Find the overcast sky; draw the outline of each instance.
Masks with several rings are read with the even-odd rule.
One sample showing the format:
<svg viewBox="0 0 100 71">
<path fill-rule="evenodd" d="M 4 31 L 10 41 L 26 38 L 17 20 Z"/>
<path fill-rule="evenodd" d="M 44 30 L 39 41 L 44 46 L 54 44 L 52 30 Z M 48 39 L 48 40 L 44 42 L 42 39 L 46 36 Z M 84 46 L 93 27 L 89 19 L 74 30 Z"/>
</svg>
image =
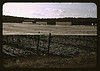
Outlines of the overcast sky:
<svg viewBox="0 0 100 71">
<path fill-rule="evenodd" d="M 14 16 L 22 17 L 37 18 L 57 18 L 72 17 L 82 17 L 86 18 L 88 17 L 97 18 L 97 7 L 95 3 L 5 3 L 3 6 L 3 15 L 7 15 Z"/>
</svg>

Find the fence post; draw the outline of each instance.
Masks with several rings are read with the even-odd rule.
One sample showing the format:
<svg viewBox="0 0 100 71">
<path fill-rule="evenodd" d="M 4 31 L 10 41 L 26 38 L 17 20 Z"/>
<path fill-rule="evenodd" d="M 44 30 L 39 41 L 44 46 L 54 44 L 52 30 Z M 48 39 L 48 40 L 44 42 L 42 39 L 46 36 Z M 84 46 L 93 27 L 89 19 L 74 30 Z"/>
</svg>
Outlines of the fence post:
<svg viewBox="0 0 100 71">
<path fill-rule="evenodd" d="M 49 55 L 49 51 L 51 39 L 51 33 L 49 33 L 49 37 L 48 44 L 48 50 L 47 54 Z"/>
<path fill-rule="evenodd" d="M 8 42 L 9 40 L 8 34 L 7 36 L 7 40 L 6 44 L 10 43 Z"/>
<path fill-rule="evenodd" d="M 40 35 L 40 34 L 36 36 L 38 36 L 37 41 L 37 55 L 39 51 L 38 52 L 39 44 L 40 39 Z M 38 33 L 40 33 L 39 31 Z"/>
</svg>

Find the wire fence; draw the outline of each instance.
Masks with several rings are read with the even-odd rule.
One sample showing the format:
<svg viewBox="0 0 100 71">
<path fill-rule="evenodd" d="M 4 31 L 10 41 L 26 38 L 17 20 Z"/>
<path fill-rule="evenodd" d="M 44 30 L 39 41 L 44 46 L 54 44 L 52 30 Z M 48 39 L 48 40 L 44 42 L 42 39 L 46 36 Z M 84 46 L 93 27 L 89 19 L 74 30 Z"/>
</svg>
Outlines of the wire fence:
<svg viewBox="0 0 100 71">
<path fill-rule="evenodd" d="M 83 35 L 85 36 L 79 35 L 52 35 L 50 32 L 49 35 L 7 35 L 3 36 L 3 45 L 7 45 L 11 46 L 15 48 L 17 48 L 21 50 L 27 50 L 32 52 L 33 53 L 40 55 L 43 54 L 41 55 L 45 54 L 49 55 L 50 54 L 66 56 L 72 56 L 84 54 L 88 54 L 90 52 L 96 52 L 97 46 L 97 41 L 96 36 L 90 35 L 87 36 Z"/>
</svg>

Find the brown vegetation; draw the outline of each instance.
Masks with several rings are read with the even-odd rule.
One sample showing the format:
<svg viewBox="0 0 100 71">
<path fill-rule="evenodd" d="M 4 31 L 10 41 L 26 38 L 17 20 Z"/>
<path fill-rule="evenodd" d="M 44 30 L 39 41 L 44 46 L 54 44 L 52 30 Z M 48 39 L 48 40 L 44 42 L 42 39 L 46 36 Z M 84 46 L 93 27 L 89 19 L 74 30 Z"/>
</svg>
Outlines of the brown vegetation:
<svg viewBox="0 0 100 71">
<path fill-rule="evenodd" d="M 82 56 L 71 58 L 66 58 L 58 56 L 34 56 L 36 55 L 28 57 L 22 58 L 24 57 L 19 57 L 19 58 L 14 60 L 14 58 L 5 59 L 3 60 L 4 62 L 4 67 L 7 68 L 73 68 L 88 67 L 95 67 L 96 65 L 96 55 L 88 56 Z"/>
</svg>

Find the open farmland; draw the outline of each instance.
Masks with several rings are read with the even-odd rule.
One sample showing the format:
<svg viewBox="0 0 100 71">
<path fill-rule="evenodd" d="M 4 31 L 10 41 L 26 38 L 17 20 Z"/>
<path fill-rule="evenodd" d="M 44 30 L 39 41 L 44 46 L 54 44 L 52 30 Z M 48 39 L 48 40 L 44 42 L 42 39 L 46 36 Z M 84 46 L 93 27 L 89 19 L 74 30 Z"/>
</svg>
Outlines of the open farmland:
<svg viewBox="0 0 100 71">
<path fill-rule="evenodd" d="M 13 23 L 3 23 L 3 66 L 6 68 L 72 68 L 89 67 L 95 67 L 96 65 L 97 57 L 96 59 L 97 53 L 96 55 L 97 45 L 97 26 L 76 25 L 55 25 L 41 25 L 31 24 Z M 49 55 L 48 52 L 48 44 L 49 46 Z M 51 39 L 50 36 L 50 34 L 48 33 L 51 33 Z M 49 39 L 50 37 L 50 41 L 49 40 Z M 37 48 L 38 46 L 38 50 Z M 38 35 L 39 34 L 41 35 Z"/>
<path fill-rule="evenodd" d="M 32 34 L 33 35 L 38 34 L 39 31 L 41 35 L 42 34 L 46 34 L 51 33 L 54 35 L 69 35 L 67 34 L 71 35 L 75 34 L 74 35 L 76 34 L 77 35 L 81 34 L 79 35 L 88 35 L 89 34 L 90 35 L 95 34 L 96 36 L 97 32 L 97 26 L 94 26 L 90 25 L 92 26 L 78 25 L 72 25 L 66 26 L 68 25 L 64 26 L 66 25 L 62 26 L 64 25 L 43 25 L 29 24 L 15 23 L 3 23 L 3 35 L 13 35 L 11 34 L 18 35 L 27 35 L 28 33 L 28 35 Z"/>
</svg>

